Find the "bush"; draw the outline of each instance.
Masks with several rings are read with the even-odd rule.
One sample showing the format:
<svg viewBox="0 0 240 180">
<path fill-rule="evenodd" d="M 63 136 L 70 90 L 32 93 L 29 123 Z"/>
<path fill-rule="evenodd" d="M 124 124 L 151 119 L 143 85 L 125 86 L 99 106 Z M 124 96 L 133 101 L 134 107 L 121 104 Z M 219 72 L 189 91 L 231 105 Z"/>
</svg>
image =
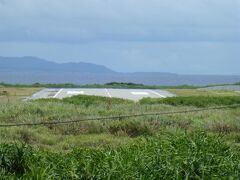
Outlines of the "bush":
<svg viewBox="0 0 240 180">
<path fill-rule="evenodd" d="M 152 130 L 151 130 L 149 125 L 142 123 L 144 122 L 136 121 L 120 121 L 110 124 L 109 128 L 108 128 L 110 133 L 116 135 L 121 134 L 122 132 L 127 134 L 127 135 L 131 137 L 135 137 L 143 135 L 151 135 L 153 134 Z"/>
<path fill-rule="evenodd" d="M 85 105 L 87 107 L 91 105 L 95 105 L 103 103 L 106 104 L 128 104 L 133 102 L 131 101 L 118 98 L 113 98 L 97 96 L 80 95 L 77 95 L 79 96 L 75 96 L 66 98 L 65 97 L 62 101 L 66 103 L 70 103 L 76 105 Z"/>
<path fill-rule="evenodd" d="M 16 176 L 22 176 L 25 172 L 29 170 L 28 161 L 32 151 L 30 147 L 27 147 L 23 145 L 9 144 L 1 144 L 0 149 L 0 176 L 1 174 L 3 175 L 12 174 Z"/>
<path fill-rule="evenodd" d="M 229 105 L 240 104 L 240 96 L 228 96 L 220 97 L 202 96 L 193 96 L 189 97 L 177 97 L 159 98 L 154 99 L 152 98 L 145 98 L 141 100 L 140 101 L 141 104 L 166 104 L 176 106 L 186 106 L 205 107 L 219 105 Z"/>
<path fill-rule="evenodd" d="M 233 123 L 225 121 L 218 121 L 216 122 L 211 122 L 207 123 L 207 129 L 211 132 L 223 134 L 228 134 L 234 132 L 240 132 L 240 128 L 239 123 Z"/>
<path fill-rule="evenodd" d="M 97 96 L 83 95 L 76 95 L 78 96 L 74 96 L 61 99 L 40 99 L 35 101 L 42 102 L 59 102 L 72 104 L 77 105 L 82 105 L 86 107 L 86 108 L 93 105 L 103 105 L 108 106 L 120 104 L 129 104 L 133 103 L 133 101 L 117 98 L 113 98 Z"/>
</svg>

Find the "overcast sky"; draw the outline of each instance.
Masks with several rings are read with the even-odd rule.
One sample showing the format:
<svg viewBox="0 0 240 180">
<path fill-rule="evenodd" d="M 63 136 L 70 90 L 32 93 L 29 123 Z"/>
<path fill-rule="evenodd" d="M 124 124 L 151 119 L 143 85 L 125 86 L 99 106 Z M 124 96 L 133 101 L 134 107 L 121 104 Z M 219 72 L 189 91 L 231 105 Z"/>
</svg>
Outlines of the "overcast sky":
<svg viewBox="0 0 240 180">
<path fill-rule="evenodd" d="M 120 0 L 4 0 L 0 0 L 0 56 L 36 56 L 57 62 L 82 61 L 105 65 L 114 70 L 125 72 L 148 71 L 171 72 L 185 74 L 236 74 L 240 75 L 240 0 Z"/>
</svg>

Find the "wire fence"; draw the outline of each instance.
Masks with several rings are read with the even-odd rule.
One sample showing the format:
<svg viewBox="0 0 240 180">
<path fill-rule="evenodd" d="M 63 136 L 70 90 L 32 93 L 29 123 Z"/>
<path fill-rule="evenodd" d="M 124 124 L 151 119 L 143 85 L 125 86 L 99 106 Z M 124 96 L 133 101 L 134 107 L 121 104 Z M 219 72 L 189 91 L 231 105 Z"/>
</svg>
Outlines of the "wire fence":
<svg viewBox="0 0 240 180">
<path fill-rule="evenodd" d="M 219 106 L 204 108 L 202 108 L 186 110 L 172 111 L 153 112 L 149 113 L 133 114 L 124 115 L 114 116 L 103 117 L 85 118 L 76 120 L 66 121 L 57 121 L 43 122 L 25 123 L 7 124 L 0 124 L 0 128 L 9 127 L 31 126 L 52 125 L 66 124 L 77 123 L 87 121 L 96 121 L 115 120 L 122 120 L 127 119 L 132 117 L 136 117 L 155 116 L 167 115 L 178 114 L 182 114 L 198 112 L 209 111 L 225 109 L 228 109 L 240 107 L 240 104 L 233 104 L 235 105 Z"/>
</svg>

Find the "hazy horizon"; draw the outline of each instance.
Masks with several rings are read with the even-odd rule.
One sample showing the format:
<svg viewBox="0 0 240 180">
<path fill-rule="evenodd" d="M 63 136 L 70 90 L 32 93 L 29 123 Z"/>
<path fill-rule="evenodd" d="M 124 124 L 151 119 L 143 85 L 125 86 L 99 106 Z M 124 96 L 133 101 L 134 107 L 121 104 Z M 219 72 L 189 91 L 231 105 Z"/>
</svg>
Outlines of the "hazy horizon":
<svg viewBox="0 0 240 180">
<path fill-rule="evenodd" d="M 76 63 L 88 63 L 90 64 L 103 66 L 117 73 L 164 73 L 168 74 L 183 75 L 199 75 L 206 76 L 204 75 L 209 76 L 207 75 L 212 76 L 210 75 L 215 76 L 240 76 L 240 74 L 226 74 L 228 75 L 222 74 L 191 74 L 185 73 L 187 74 L 171 72 L 155 71 L 128 71 L 130 72 L 124 71 L 116 71 L 107 66 L 106 66 L 102 64 L 98 64 L 89 62 L 81 61 L 64 61 L 66 62 L 52 61 L 52 60 L 39 57 L 35 56 L 15 56 L 17 57 L 9 56 L 1 56 L 0 54 L 0 58 L 19 58 L 24 60 L 24 58 L 35 58 L 41 60 L 50 62 L 59 64 Z"/>
<path fill-rule="evenodd" d="M 189 75 L 183 74 L 173 74 L 169 72 L 166 73 L 162 72 L 156 73 L 152 72 L 125 73 L 112 71 L 112 69 L 106 67 L 98 64 L 80 63 L 76 64 L 76 63 L 61 64 L 32 57 L 14 58 L 0 57 L 0 82 L 15 84 L 32 84 L 37 82 L 40 83 L 48 83 L 52 84 L 61 83 L 88 84 L 103 84 L 111 82 L 126 82 L 139 83 L 147 85 L 169 85 L 171 86 L 187 84 L 190 85 L 195 85 L 226 84 L 230 84 L 240 82 L 240 75 L 201 75 L 193 74 Z"/>
<path fill-rule="evenodd" d="M 167 72 L 180 74 L 235 75 L 240 75 L 239 66 L 240 68 L 240 0 L 201 0 L 197 1 L 187 0 L 183 2 L 176 0 L 170 0 L 166 1 L 162 0 L 124 0 L 120 1 L 108 0 L 87 0 L 77 1 L 71 0 L 67 1 L 59 0 L 0 0 L 0 56 L 16 57 L 29 56 L 33 56 L 60 63 L 67 62 L 85 62 L 103 65 L 117 72 Z"/>
</svg>

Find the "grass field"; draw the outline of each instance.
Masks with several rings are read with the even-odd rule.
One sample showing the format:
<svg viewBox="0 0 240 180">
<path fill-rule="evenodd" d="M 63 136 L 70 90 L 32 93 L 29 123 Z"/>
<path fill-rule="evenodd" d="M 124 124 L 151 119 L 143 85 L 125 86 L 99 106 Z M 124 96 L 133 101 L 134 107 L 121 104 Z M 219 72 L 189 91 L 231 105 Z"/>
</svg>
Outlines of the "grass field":
<svg viewBox="0 0 240 180">
<path fill-rule="evenodd" d="M 17 101 L 22 99 L 20 98 L 28 97 L 26 96 L 31 96 L 33 93 L 38 91 L 42 89 L 43 88 L 33 88 L 31 87 L 27 88 L 21 87 L 23 88 L 9 87 L 1 87 L 0 85 L 0 102 Z"/>
<path fill-rule="evenodd" d="M 190 96 L 212 96 L 216 97 L 223 96 L 235 96 L 239 95 L 239 93 L 232 91 L 222 91 L 210 90 L 194 89 L 166 89 L 169 91 L 178 96 L 185 96 L 183 97 Z"/>
<path fill-rule="evenodd" d="M 214 110 L 184 114 L 177 114 L 156 116 L 134 117 L 123 119 L 96 121 L 89 121 L 55 126 L 50 125 L 19 127 L 5 127 L 0 129 L 0 174 L 2 179 L 16 178 L 21 179 L 240 179 L 240 169 L 239 165 L 240 155 L 240 107 L 228 109 Z M 23 102 L 21 98 L 29 95 L 41 88 L 27 88 L 1 87 L 0 92 L 7 91 L 9 99 L 3 94 L 0 98 L 0 124 L 64 121 L 77 120 L 92 117 L 101 117 L 154 112 L 189 110 L 205 107 L 209 107 L 225 105 L 240 104 L 240 94 L 232 92 L 199 90 L 195 89 L 171 89 L 178 97 L 162 99 L 145 99 L 140 102 L 111 98 L 79 95 L 75 97 L 58 100 L 49 99 Z"/>
</svg>

